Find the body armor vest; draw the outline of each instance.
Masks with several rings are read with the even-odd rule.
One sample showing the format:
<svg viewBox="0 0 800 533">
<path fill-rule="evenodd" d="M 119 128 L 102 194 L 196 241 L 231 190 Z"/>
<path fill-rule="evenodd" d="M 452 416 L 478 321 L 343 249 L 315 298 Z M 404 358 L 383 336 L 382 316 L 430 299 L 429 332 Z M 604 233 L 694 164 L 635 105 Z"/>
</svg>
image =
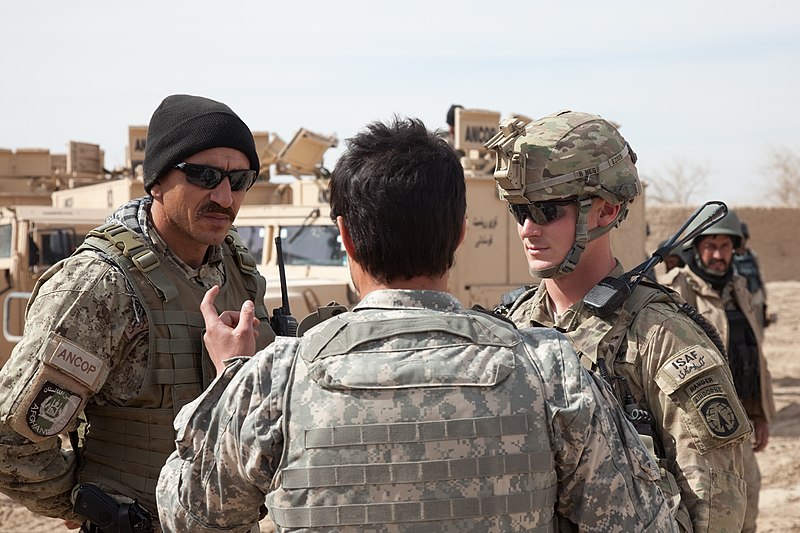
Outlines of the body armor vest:
<svg viewBox="0 0 800 533">
<path fill-rule="evenodd" d="M 136 499 L 152 512 L 156 511 L 155 490 L 160 470 L 175 447 L 174 418 L 182 407 L 197 397 L 214 376 L 214 369 L 202 342 L 204 323 L 199 307 L 206 290 L 186 279 L 185 275 L 163 261 L 143 242 L 142 238 L 116 220 L 92 230 L 76 253 L 91 249 L 111 260 L 125 273 L 146 313 L 149 327 L 149 351 L 147 372 L 137 397 L 126 406 L 101 406 L 90 403 L 84 408 L 89 427 L 80 457 L 79 482 L 91 482 Z M 226 277 L 215 304 L 218 309 L 239 309 L 246 298 L 255 302 L 255 315 L 260 321 L 257 349 L 263 348 L 274 339 L 264 303 L 265 280 L 256 274 L 255 261 L 232 229 L 223 246 L 223 261 Z"/>
<path fill-rule="evenodd" d="M 627 350 L 621 345 L 629 341 L 627 334 L 639 311 L 651 303 L 675 303 L 659 289 L 641 281 L 624 302 L 619 312 L 609 319 L 593 317 L 582 322 L 576 330 L 565 333 L 579 356 L 584 367 L 600 374 L 609 385 L 623 410 L 645 445 L 658 462 L 661 476 L 659 483 L 673 515 L 683 531 L 691 531 L 691 522 L 674 475 L 667 467 L 662 446 L 651 411 L 647 405 L 639 405 L 627 379 L 614 370 L 614 361 L 633 363 L 626 359 Z M 536 294 L 538 286 L 517 294 L 517 300 L 512 304 L 501 305 L 498 309 L 508 317 Z M 635 346 L 631 346 L 633 354 L 639 353 Z"/>
<path fill-rule="evenodd" d="M 297 531 L 316 530 L 396 532 L 524 531 L 541 533 L 554 531 L 556 476 L 541 382 L 517 333 L 499 320 L 475 312 L 444 313 L 405 310 L 383 311 L 373 320 L 352 318 L 360 312 L 335 316 L 304 336 L 294 360 L 284 403 L 283 434 L 285 443 L 280 465 L 266 499 L 271 516 L 281 530 Z M 427 333 L 437 333 L 426 343 L 418 340 Z"/>
<path fill-rule="evenodd" d="M 752 254 L 748 252 L 742 255 L 736 254 L 733 258 L 733 262 L 736 272 L 745 278 L 747 282 L 747 288 L 750 293 L 753 293 L 762 288 L 763 288 L 763 282 L 759 271 L 759 267 L 755 259 Z"/>
<path fill-rule="evenodd" d="M 760 385 L 760 366 L 758 341 L 744 313 L 738 307 L 734 309 L 725 309 L 728 322 L 728 360 L 735 387 L 739 398 L 744 402 L 760 401 L 761 396 Z"/>
</svg>

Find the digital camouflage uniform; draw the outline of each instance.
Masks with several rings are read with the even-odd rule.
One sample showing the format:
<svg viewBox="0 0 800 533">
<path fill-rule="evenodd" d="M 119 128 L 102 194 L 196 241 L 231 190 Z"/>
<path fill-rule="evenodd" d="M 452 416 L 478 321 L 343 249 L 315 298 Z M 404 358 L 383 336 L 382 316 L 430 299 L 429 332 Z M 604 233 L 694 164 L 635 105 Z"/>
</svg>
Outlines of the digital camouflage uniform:
<svg viewBox="0 0 800 533">
<path fill-rule="evenodd" d="M 742 373 L 755 379 L 758 385 L 758 394 L 750 398 L 740 398 L 749 419 L 754 420 L 760 418 L 769 424 L 775 413 L 775 407 L 771 379 L 766 360 L 761 349 L 763 341 L 763 332 L 756 308 L 752 304 L 751 294 L 748 290 L 746 280 L 741 276 L 734 274 L 722 290 L 721 295 L 687 266 L 669 272 L 660 280 L 679 293 L 716 327 L 728 349 L 730 327 L 726 310 L 740 309 L 751 330 L 755 335 L 758 348 L 758 368 L 743 369 Z M 744 447 L 744 472 L 747 483 L 747 510 L 742 532 L 755 532 L 761 481 L 759 468 L 751 446 L 748 442 Z"/>
<path fill-rule="evenodd" d="M 697 325 L 668 302 L 653 302 L 638 311 L 630 324 L 622 332 L 613 327 L 616 322 L 629 319 L 623 306 L 604 319 L 593 316 L 580 301 L 556 320 L 553 315 L 545 287 L 544 283 L 520 297 L 509 316 L 520 328 L 537 324 L 565 331 L 586 367 L 598 370 L 597 359 L 604 359 L 611 384 L 621 405 L 626 405 L 625 389 L 620 377 L 627 383 L 636 406 L 650 413 L 653 418 L 652 430 L 655 449 L 662 458 L 660 464 L 671 476 L 664 472 L 664 493 L 675 492 L 668 486 L 675 481 L 680 492 L 677 499 L 683 501 L 675 516 L 684 531 L 735 532 L 741 528 L 745 491 L 742 468 L 742 440 L 750 435 L 750 425 L 737 400 L 726 362 Z M 619 264 L 610 275 L 616 277 L 624 272 Z M 646 291 L 647 287 L 641 286 L 635 291 Z"/>
<path fill-rule="evenodd" d="M 126 203 L 94 235 L 100 235 L 111 227 L 121 248 L 132 249 L 136 262 L 110 249 L 104 252 L 89 246 L 51 268 L 40 280 L 28 305 L 24 335 L 0 376 L 0 490 L 36 513 L 82 522 L 71 510 L 70 494 L 77 483 L 89 481 L 126 501 L 136 498 L 155 516 L 155 484 L 161 466 L 174 446 L 172 423 L 179 408 L 198 396 L 209 379 L 202 377 L 206 366 L 212 367 L 207 355 L 201 358 L 201 329 L 203 324 L 198 305 L 206 290 L 216 284 L 227 288 L 225 298 L 218 305 L 237 309 L 245 299 L 258 298 L 257 278 L 241 274 L 232 245 L 210 247 L 207 262 L 193 270 L 171 253 L 149 225 L 150 197 Z M 60 434 L 77 428 L 77 416 L 84 410 L 90 425 L 79 461 L 71 450 L 62 449 Z M 255 309 L 262 319 L 260 347 L 274 339 L 262 304 Z M 94 236 L 86 241 L 101 247 L 106 240 Z M 147 269 L 146 275 L 134 262 Z"/>
<path fill-rule="evenodd" d="M 352 312 L 338 315 L 308 331 L 302 339 L 282 338 L 253 357 L 233 360 L 203 395 L 182 410 L 176 421 L 178 447 L 162 471 L 157 491 L 162 524 L 167 531 L 247 531 L 259 520 L 259 506 L 265 503 L 280 531 L 463 532 L 555 531 L 559 517 L 584 531 L 676 531 L 656 481 L 659 471 L 603 385 L 580 366 L 565 338 L 550 329 L 516 331 L 507 323 L 489 315 L 465 310 L 450 294 L 431 291 L 382 290 L 369 293 Z"/>
</svg>

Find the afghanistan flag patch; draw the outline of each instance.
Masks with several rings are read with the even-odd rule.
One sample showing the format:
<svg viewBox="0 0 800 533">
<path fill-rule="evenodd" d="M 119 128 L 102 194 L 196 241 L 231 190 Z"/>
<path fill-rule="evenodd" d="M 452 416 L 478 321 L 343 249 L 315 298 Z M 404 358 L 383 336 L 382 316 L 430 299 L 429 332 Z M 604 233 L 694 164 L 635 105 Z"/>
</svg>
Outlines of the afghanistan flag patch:
<svg viewBox="0 0 800 533">
<path fill-rule="evenodd" d="M 48 437 L 61 433 L 80 407 L 82 399 L 79 395 L 49 381 L 45 381 L 38 393 L 29 406 L 26 415 L 27 424 L 31 431 L 38 435 Z"/>
</svg>

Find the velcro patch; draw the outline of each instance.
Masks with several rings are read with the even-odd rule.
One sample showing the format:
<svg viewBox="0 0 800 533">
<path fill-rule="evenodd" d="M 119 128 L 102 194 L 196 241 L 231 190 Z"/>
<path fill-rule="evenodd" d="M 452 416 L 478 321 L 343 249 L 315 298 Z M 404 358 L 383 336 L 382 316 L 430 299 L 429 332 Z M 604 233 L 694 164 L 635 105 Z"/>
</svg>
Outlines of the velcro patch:
<svg viewBox="0 0 800 533">
<path fill-rule="evenodd" d="M 722 361 L 712 350 L 698 345 L 694 345 L 670 357 L 662 366 L 656 374 L 656 383 L 666 394 L 670 395 L 686 383 L 697 378 L 712 369 L 722 366 Z"/>
<path fill-rule="evenodd" d="M 37 435 L 48 437 L 61 433 L 76 414 L 82 403 L 82 398 L 77 394 L 63 387 L 46 380 L 27 409 L 26 420 L 28 428 Z"/>
<path fill-rule="evenodd" d="M 91 390 L 95 392 L 102 386 L 108 374 L 109 367 L 103 360 L 91 354 L 76 344 L 58 335 L 53 335 L 48 343 L 48 348 L 42 355 L 43 362 L 59 369 L 65 374 L 84 384 Z"/>
<path fill-rule="evenodd" d="M 700 405 L 699 410 L 706 425 L 711 433 L 720 438 L 725 438 L 734 435 L 741 425 L 734 411 L 726 397 L 717 397 L 715 396 L 708 399 Z"/>
<path fill-rule="evenodd" d="M 730 437 L 739 429 L 740 423 L 735 412 L 731 406 L 723 386 L 717 380 L 713 374 L 698 379 L 688 384 L 684 389 L 692 402 L 699 412 L 705 425 L 710 432 L 717 437 L 722 438 Z"/>
</svg>

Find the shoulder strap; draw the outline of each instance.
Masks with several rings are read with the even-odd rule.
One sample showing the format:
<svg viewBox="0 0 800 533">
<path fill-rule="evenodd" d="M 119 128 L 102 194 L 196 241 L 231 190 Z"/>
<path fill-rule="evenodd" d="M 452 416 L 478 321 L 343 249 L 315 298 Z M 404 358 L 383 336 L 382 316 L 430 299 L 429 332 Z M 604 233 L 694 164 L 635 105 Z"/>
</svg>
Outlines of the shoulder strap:
<svg viewBox="0 0 800 533">
<path fill-rule="evenodd" d="M 611 353 L 616 354 L 626 336 L 626 332 L 634 320 L 639 311 L 652 302 L 658 301 L 671 302 L 667 296 L 658 288 L 650 285 L 650 283 L 643 281 L 636 287 L 632 293 L 623 304 L 621 313 L 610 329 L 609 334 L 604 337 L 603 341 L 608 342 L 609 346 L 612 350 Z"/>
<path fill-rule="evenodd" d="M 508 317 L 521 305 L 535 295 L 538 286 L 528 285 L 524 285 L 502 295 L 500 303 L 494 310 L 494 312 L 504 317 Z"/>
<path fill-rule="evenodd" d="M 617 354 L 627 336 L 627 332 L 639 311 L 652 301 L 670 301 L 659 289 L 641 282 L 616 313 L 606 319 L 594 316 L 583 321 L 577 329 L 566 333 L 577 350 L 590 360 L 592 364 L 597 364 L 598 359 L 608 359 Z"/>
<path fill-rule="evenodd" d="M 228 249 L 232 255 L 238 268 L 240 270 L 245 287 L 256 307 L 256 316 L 268 316 L 264 301 L 266 290 L 266 281 L 264 277 L 260 275 L 257 269 L 257 262 L 241 238 L 236 228 L 232 225 L 225 240 Z"/>
<path fill-rule="evenodd" d="M 174 285 L 170 282 L 160 269 L 160 261 L 155 253 L 144 244 L 140 237 L 124 225 L 117 221 L 110 221 L 90 231 L 84 243 L 78 248 L 78 252 L 84 250 L 94 250 L 104 252 L 118 264 L 123 270 L 137 269 L 158 292 L 165 303 L 177 300 L 178 292 Z"/>
</svg>

